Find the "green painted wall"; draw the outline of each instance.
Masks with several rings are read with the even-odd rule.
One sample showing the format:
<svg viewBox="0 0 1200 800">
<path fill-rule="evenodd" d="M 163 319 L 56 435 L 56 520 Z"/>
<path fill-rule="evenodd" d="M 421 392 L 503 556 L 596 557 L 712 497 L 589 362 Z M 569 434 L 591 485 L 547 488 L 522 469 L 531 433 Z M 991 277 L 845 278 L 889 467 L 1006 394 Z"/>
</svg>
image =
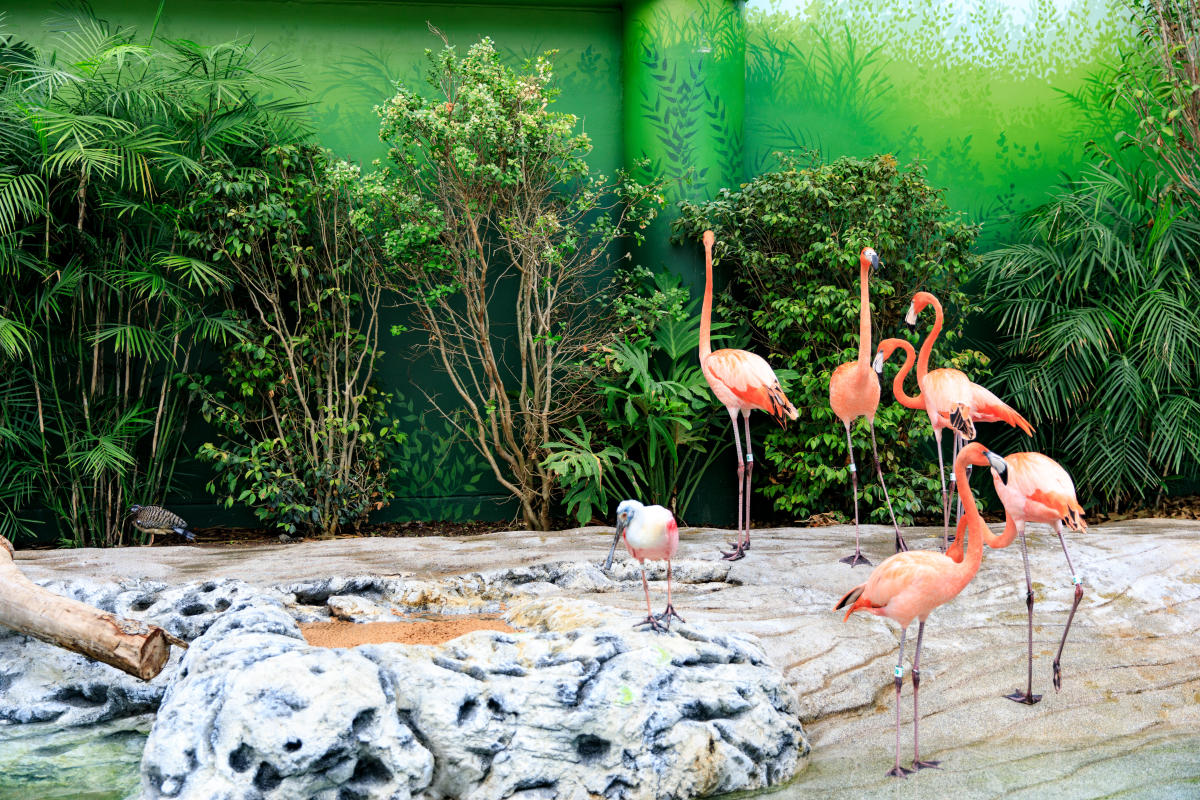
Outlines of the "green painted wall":
<svg viewBox="0 0 1200 800">
<path fill-rule="evenodd" d="M 946 187 L 950 206 L 985 224 L 984 242 L 1005 234 L 1007 215 L 1043 201 L 1063 171 L 1077 171 L 1087 139 L 1111 134 L 1097 127 L 1096 118 L 1072 103 L 1066 95 L 1084 93 L 1086 77 L 1133 40 L 1127 12 L 1114 0 L 972 0 L 968 2 L 855 0 L 752 0 L 747 9 L 746 172 L 751 175 L 773 167 L 775 150 L 817 148 L 827 157 L 893 152 L 903 162 L 920 157 L 933 184 Z"/>
</svg>

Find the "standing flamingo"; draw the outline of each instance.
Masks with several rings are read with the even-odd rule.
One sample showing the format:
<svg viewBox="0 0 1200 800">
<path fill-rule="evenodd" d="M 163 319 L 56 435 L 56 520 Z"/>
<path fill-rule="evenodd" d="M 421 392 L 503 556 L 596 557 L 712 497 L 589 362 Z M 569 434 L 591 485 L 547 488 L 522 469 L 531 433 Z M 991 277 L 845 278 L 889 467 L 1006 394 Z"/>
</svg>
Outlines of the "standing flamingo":
<svg viewBox="0 0 1200 800">
<path fill-rule="evenodd" d="M 732 421 L 737 455 L 738 501 L 738 541 L 731 552 L 722 554 L 725 560 L 737 560 L 743 558 L 750 545 L 750 505 L 753 456 L 750 437 L 749 416 L 753 409 L 763 410 L 783 426 L 787 419 L 797 420 L 798 412 L 785 396 L 773 370 L 763 358 L 747 351 L 736 349 L 711 350 L 710 336 L 713 295 L 712 252 L 715 236 L 711 230 L 703 233 L 706 263 L 706 280 L 699 337 L 699 358 L 702 371 L 714 395 L 726 408 Z M 745 420 L 746 448 L 744 461 L 737 418 L 739 412 Z"/>
<path fill-rule="evenodd" d="M 981 563 L 983 542 L 982 534 L 986 529 L 964 476 L 967 464 L 991 465 L 1003 481 L 1006 473 L 1005 460 L 973 441 L 960 450 L 954 464 L 955 471 L 960 473 L 965 509 L 963 520 L 968 527 L 969 537 L 966 559 L 960 564 L 943 554 L 926 550 L 902 552 L 885 559 L 870 575 L 867 582 L 853 589 L 840 599 L 834 610 L 848 606 L 844 621 L 857 609 L 893 619 L 902 626 L 898 663 L 895 669 L 896 713 L 896 754 L 894 767 L 886 775 L 901 778 L 912 771 L 900 767 L 900 699 L 903 676 L 904 643 L 908 627 L 914 617 L 920 621 L 912 670 L 914 705 L 914 770 L 938 766 L 937 761 L 921 761 L 919 753 L 919 715 L 918 698 L 920 678 L 919 660 L 925 622 L 932 610 L 956 597 L 975 575 Z"/>
<path fill-rule="evenodd" d="M 607 563 L 610 564 L 617 540 L 623 535 L 628 552 L 640 563 L 648 613 L 648 617 L 637 625 L 649 625 L 655 632 L 668 630 L 671 617 L 687 622 L 674 610 L 671 598 L 672 559 L 678 549 L 678 530 L 676 521 L 669 510 L 659 505 L 645 506 L 637 500 L 624 500 L 617 508 L 616 533 Z M 656 618 L 651 609 L 644 563 L 646 559 L 667 561 L 667 604 L 664 611 Z"/>
<path fill-rule="evenodd" d="M 906 315 L 907 324 L 915 327 L 917 315 L 928 305 L 933 305 L 935 312 L 935 323 L 921 346 L 917 367 L 917 379 L 932 427 L 939 458 L 939 469 L 942 485 L 944 520 L 944 550 L 948 543 L 948 531 L 950 512 L 950 498 L 955 492 L 956 475 L 952 472 L 950 490 L 947 489 L 941 441 L 941 430 L 948 427 L 955 430 L 954 451 L 958 451 L 961 442 L 975 439 L 975 422 L 991 422 L 1002 421 L 1021 429 L 1028 435 L 1032 436 L 1033 428 L 1021 415 L 985 388 L 970 381 L 962 371 L 950 368 L 927 369 L 933 344 L 943 327 L 944 319 L 942 305 L 931 293 L 921 291 L 915 294 Z"/>
<path fill-rule="evenodd" d="M 872 247 L 864 247 L 860 254 L 860 295 L 859 350 L 857 360 L 839 365 L 831 374 L 829 387 L 831 408 L 844 425 L 850 462 L 856 531 L 856 549 L 854 554 L 839 560 L 853 567 L 860 562 L 869 566 L 871 562 L 861 555 L 858 504 L 858 481 L 850 428 L 859 417 L 865 417 L 869 424 L 876 470 L 895 531 L 896 552 L 907 550 L 895 519 L 878 454 L 873 420 L 879 407 L 880 393 L 879 379 L 870 362 L 871 336 L 870 307 L 868 281 L 870 272 L 880 266 L 879 256 Z"/>
<path fill-rule="evenodd" d="M 1038 452 L 1020 452 L 1004 457 L 1008 467 L 1007 476 L 993 475 L 996 490 L 1006 510 L 1006 525 L 1003 534 L 994 537 L 988 530 L 983 537 L 984 543 L 995 549 L 1007 547 L 1019 534 L 1027 588 L 1026 599 L 1028 618 L 1027 652 L 1028 658 L 1027 687 L 1024 693 L 1018 690 L 1006 696 L 1010 700 L 1031 705 L 1037 703 L 1042 696 L 1032 694 L 1033 628 L 1034 594 L 1032 588 L 1024 527 L 1029 521 L 1049 524 L 1058 535 L 1074 587 L 1074 599 L 1053 664 L 1053 684 L 1056 691 L 1061 690 L 1060 660 L 1074 615 L 1083 595 L 1082 579 L 1076 575 L 1063 536 L 1063 524 L 1075 531 L 1086 531 L 1087 525 L 1082 518 L 1083 510 L 1077 500 L 1073 482 L 1069 474 L 1057 462 Z M 957 541 L 947 550 L 947 555 L 958 562 L 963 558 L 962 544 Z"/>
</svg>

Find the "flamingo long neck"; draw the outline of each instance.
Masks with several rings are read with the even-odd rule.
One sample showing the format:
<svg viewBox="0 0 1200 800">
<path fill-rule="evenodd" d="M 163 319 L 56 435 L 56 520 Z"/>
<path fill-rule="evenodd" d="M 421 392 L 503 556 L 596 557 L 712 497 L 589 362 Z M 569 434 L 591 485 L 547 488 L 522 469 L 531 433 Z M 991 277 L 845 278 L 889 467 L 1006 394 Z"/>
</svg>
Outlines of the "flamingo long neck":
<svg viewBox="0 0 1200 800">
<path fill-rule="evenodd" d="M 912 345 L 905 340 L 899 340 L 899 347 L 905 351 L 905 362 L 895 377 L 893 383 L 893 392 L 897 401 L 907 408 L 921 410 L 925 410 L 925 404 L 919 392 L 916 396 L 907 395 L 903 384 L 913 367 L 915 356 L 915 351 Z"/>
<path fill-rule="evenodd" d="M 942 306 L 936 297 L 931 297 L 931 304 L 935 311 L 935 322 L 926 338 L 922 344 L 917 365 L 917 378 L 919 383 L 923 381 L 928 372 L 929 362 L 933 344 L 943 328 L 944 318 Z"/>
<path fill-rule="evenodd" d="M 955 474 L 963 508 L 963 519 L 967 525 L 967 537 L 966 556 L 961 563 L 954 565 L 951 571 L 952 586 L 959 592 L 972 580 L 980 567 L 985 536 L 990 533 L 980 515 L 968 482 L 965 459 L 959 458 L 955 464 Z"/>
<path fill-rule="evenodd" d="M 1015 538 L 1018 532 L 1014 520 L 1010 517 L 1006 517 L 1006 524 L 1004 532 L 999 535 L 992 534 L 989 528 L 983 525 L 982 532 L 983 543 L 993 549 L 1000 549 L 1008 546 Z M 962 542 L 963 534 L 967 527 L 968 518 L 964 515 L 959 521 L 956 533 L 956 538 L 946 551 L 946 555 L 960 564 L 963 560 L 963 547 Z"/>
<path fill-rule="evenodd" d="M 871 348 L 871 329 L 869 291 L 868 283 L 869 279 L 869 264 L 863 262 L 860 266 L 860 336 L 858 362 L 863 370 L 869 368 Z"/>
<path fill-rule="evenodd" d="M 703 363 L 711 353 L 711 344 L 710 340 L 713 297 L 712 241 L 707 235 L 704 241 L 706 275 L 701 317 L 701 322 L 699 334 L 699 359 Z"/>
</svg>

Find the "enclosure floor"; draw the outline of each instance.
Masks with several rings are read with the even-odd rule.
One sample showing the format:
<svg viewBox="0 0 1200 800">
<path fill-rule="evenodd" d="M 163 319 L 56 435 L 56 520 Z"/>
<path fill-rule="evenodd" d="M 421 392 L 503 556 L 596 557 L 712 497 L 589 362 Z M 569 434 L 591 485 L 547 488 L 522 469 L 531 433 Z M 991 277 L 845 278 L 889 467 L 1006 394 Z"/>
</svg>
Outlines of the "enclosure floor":
<svg viewBox="0 0 1200 800">
<path fill-rule="evenodd" d="M 1063 689 L 1057 694 L 1051 684 L 1051 666 L 1073 593 L 1058 539 L 1043 525 L 1028 530 L 1034 593 L 1034 691 L 1044 696 L 1039 704 L 1026 707 L 1003 698 L 1026 682 L 1026 618 L 1024 577 L 1019 546 L 985 553 L 979 574 L 955 601 L 935 611 L 927 622 L 921 658 L 921 752 L 943 766 L 901 780 L 884 777 L 893 759 L 894 683 L 899 629 L 892 621 L 858 613 L 845 622 L 833 606 L 845 592 L 866 580 L 870 570 L 837 562 L 853 552 L 853 526 L 754 530 L 750 555 L 732 565 L 726 581 L 675 585 L 674 605 L 685 618 L 757 635 L 794 690 L 813 748 L 809 769 L 778 797 L 984 799 L 1200 796 L 1200 585 L 1200 521 L 1136 520 L 1095 525 L 1087 534 L 1067 534 L 1072 559 L 1086 589 L 1062 658 Z M 612 528 L 593 527 L 549 533 L 517 532 L 451 538 L 353 539 L 251 547 L 181 547 L 17 552 L 17 562 L 31 579 L 145 579 L 175 583 L 230 576 L 261 585 L 279 585 L 302 579 L 374 573 L 429 578 L 560 560 L 601 562 L 612 540 Z M 715 560 L 731 533 L 714 529 L 682 529 L 678 559 Z M 912 660 L 916 625 L 908 631 L 901 713 L 903 763 L 912 760 Z M 640 580 L 629 580 L 589 599 L 645 615 L 645 601 Z M 876 564 L 892 553 L 892 531 L 884 526 L 863 526 L 863 552 Z M 941 529 L 905 530 L 910 547 L 940 547 Z M 651 581 L 651 600 L 657 607 L 665 601 L 665 584 Z"/>
</svg>

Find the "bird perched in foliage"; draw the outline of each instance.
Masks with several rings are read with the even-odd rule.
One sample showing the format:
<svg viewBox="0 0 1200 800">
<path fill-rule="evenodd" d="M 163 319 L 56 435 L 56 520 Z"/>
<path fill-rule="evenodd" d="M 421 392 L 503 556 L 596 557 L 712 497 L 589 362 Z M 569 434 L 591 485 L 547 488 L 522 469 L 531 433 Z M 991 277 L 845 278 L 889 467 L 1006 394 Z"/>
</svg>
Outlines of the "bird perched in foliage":
<svg viewBox="0 0 1200 800">
<path fill-rule="evenodd" d="M 645 506 L 637 500 L 625 500 L 618 506 L 617 513 L 616 533 L 607 564 L 611 565 L 612 553 L 619 538 L 624 537 L 627 550 L 641 565 L 643 585 L 647 603 L 648 617 L 638 625 L 649 625 L 653 630 L 664 631 L 668 628 L 672 617 L 686 622 L 673 608 L 671 597 L 672 560 L 678 548 L 678 529 L 673 514 L 661 505 Z M 651 609 L 644 563 L 646 559 L 667 561 L 667 604 L 664 612 L 655 617 Z"/>
<path fill-rule="evenodd" d="M 1027 685 L 1024 691 L 1017 690 L 1006 696 L 1010 700 L 1031 705 L 1037 703 L 1042 697 L 1032 693 L 1033 629 L 1033 609 L 1034 601 L 1025 534 L 1027 522 L 1040 522 L 1049 525 L 1058 535 L 1070 574 L 1074 598 L 1053 663 L 1053 684 L 1056 691 L 1061 690 L 1061 657 L 1072 621 L 1083 595 L 1082 578 L 1076 574 L 1065 543 L 1063 527 L 1079 532 L 1087 530 L 1082 508 L 1078 502 L 1073 481 L 1064 468 L 1052 459 L 1038 452 L 1022 452 L 1004 456 L 1008 466 L 1007 481 L 993 472 L 994 485 L 1006 511 L 1005 531 L 997 537 L 985 530 L 983 542 L 993 549 L 1007 547 L 1019 535 L 1026 579 L 1027 631 Z M 957 540 L 947 551 L 946 555 L 957 561 L 962 561 L 962 544 Z"/>
<path fill-rule="evenodd" d="M 858 610 L 893 619 L 901 625 L 900 650 L 894 681 L 896 696 L 896 759 L 889 776 L 902 777 L 911 771 L 900 766 L 900 699 L 902 683 L 904 646 L 907 629 L 914 618 L 920 620 L 912 669 L 914 708 L 914 769 L 937 766 L 937 761 L 921 761 L 919 750 L 919 715 L 918 696 L 920 681 L 919 663 L 925 620 L 934 609 L 956 597 L 976 575 L 981 562 L 985 525 L 979 513 L 965 476 L 966 464 L 992 466 L 1001 482 L 1007 481 L 1007 466 L 1003 458 L 972 441 L 961 449 L 953 466 L 958 475 L 964 508 L 963 522 L 968 532 L 967 552 L 961 564 L 944 554 L 926 550 L 901 552 L 889 557 L 873 570 L 866 583 L 856 587 L 841 598 L 835 609 L 847 608 L 844 620 Z"/>
<path fill-rule="evenodd" d="M 868 282 L 871 271 L 879 269 L 881 262 L 875 250 L 865 246 L 860 253 L 860 311 L 859 350 L 857 360 L 839 365 L 831 374 L 829 384 L 830 406 L 845 428 L 850 465 L 850 474 L 853 492 L 856 533 L 856 549 L 854 554 L 840 560 L 852 567 L 859 563 L 869 566 L 871 562 L 862 556 L 860 548 L 857 467 L 854 457 L 850 426 L 860 417 L 865 417 L 869 425 L 877 475 L 895 532 L 896 552 L 907 550 L 895 519 L 879 458 L 874 429 L 874 420 L 879 407 L 880 385 L 876 372 L 872 370 L 870 362 L 871 342 L 871 318 Z"/>
<path fill-rule="evenodd" d="M 135 515 L 133 521 L 134 526 L 140 531 L 150 535 L 149 546 L 153 545 L 154 537 L 160 534 L 165 535 L 173 533 L 183 536 L 189 542 L 195 541 L 195 534 L 188 529 L 186 521 L 176 514 L 156 505 L 143 506 L 134 504 L 129 508 L 130 513 Z"/>
<path fill-rule="evenodd" d="M 713 293 L 712 254 L 715 237 L 713 231 L 704 231 L 703 238 L 706 261 L 706 279 L 699 336 L 699 357 L 701 369 L 714 395 L 726 408 L 732 421 L 737 455 L 738 499 L 738 541 L 731 552 L 722 554 L 727 561 L 741 559 L 750 546 L 749 521 L 753 456 L 750 439 L 749 417 L 753 409 L 763 410 L 782 425 L 798 418 L 798 411 L 786 397 L 772 368 L 762 357 L 748 351 L 737 349 L 723 349 L 712 351 L 710 342 Z M 739 413 L 744 417 L 747 447 L 743 458 L 738 422 Z"/>
</svg>

